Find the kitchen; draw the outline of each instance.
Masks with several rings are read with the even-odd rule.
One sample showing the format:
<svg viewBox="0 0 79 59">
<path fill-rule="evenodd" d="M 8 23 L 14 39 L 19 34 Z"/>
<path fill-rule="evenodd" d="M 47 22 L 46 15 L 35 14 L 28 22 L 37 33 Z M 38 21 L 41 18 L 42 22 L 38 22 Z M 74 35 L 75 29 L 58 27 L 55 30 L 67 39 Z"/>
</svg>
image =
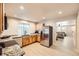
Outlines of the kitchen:
<svg viewBox="0 0 79 59">
<path fill-rule="evenodd" d="M 30 52 L 29 50 L 29 52 L 27 50 L 25 47 L 29 47 L 30 46 L 34 44 L 35 44 L 35 47 L 40 45 L 39 49 L 41 50 L 41 48 L 50 49 L 50 48 L 54 49 L 54 48 L 55 43 L 58 47 L 60 45 L 62 44 L 61 41 L 59 45 L 58 43 L 56 39 L 57 33 L 56 35 L 57 31 L 59 32 L 63 32 L 60 30 L 64 27 L 61 28 L 61 25 L 63 24 L 58 24 L 58 26 L 57 24 L 58 28 L 60 27 L 60 29 L 55 28 L 57 27 L 56 26 L 57 22 L 60 22 L 61 23 L 65 21 L 70 22 L 66 24 L 63 26 L 76 26 L 76 18 L 77 18 L 76 14 L 78 11 L 77 12 L 78 4 L 18 4 L 14 3 L 16 4 L 10 3 L 11 4 L 6 3 L 4 4 L 0 4 L 3 6 L 2 11 L 1 11 L 3 15 L 0 21 L 1 22 L 0 25 L 0 38 L 3 38 L 4 39 L 8 37 L 9 39 L 9 36 L 11 41 L 11 39 L 16 41 L 19 44 L 20 48 L 26 49 L 25 52 L 27 53 L 28 52 L 28 53 L 28 54 L 26 54 L 27 56 Z M 48 36 L 52 37 L 50 39 L 50 41 L 46 41 L 49 42 L 50 42 L 51 47 L 49 48 L 43 46 L 45 42 L 46 43 L 45 41 L 43 42 L 42 42 L 43 40 L 41 39 L 43 38 L 41 34 L 42 34 L 42 30 L 45 28 L 43 27 L 49 27 L 51 28 L 52 26 L 52 31 L 51 29 L 48 31 L 46 28 L 44 31 L 46 32 L 44 32 L 45 34 L 49 32 L 51 33 L 53 33 Z M 75 39 L 71 42 L 67 43 L 69 42 L 64 41 L 65 44 L 66 42 L 66 46 L 68 47 L 72 47 L 67 45 L 69 44 L 70 45 L 74 44 L 72 45 L 74 46 L 77 44 L 72 42 L 76 42 L 75 38 L 76 39 L 74 36 Z M 58 9 L 60 9 L 61 7 L 61 9 L 66 11 L 64 15 L 61 15 L 65 12 Z M 70 29 L 70 31 L 68 30 L 67 29 L 65 30 L 70 32 L 66 33 L 67 34 L 69 33 L 70 35 L 71 28 L 69 27 Z M 73 30 L 74 35 L 76 36 L 75 32 L 76 30 L 77 29 Z M 52 53 L 50 54 L 48 51 L 49 55 L 54 55 Z M 45 37 L 49 37 L 47 36 L 49 35 L 45 35 Z M 45 50 L 45 53 L 43 53 L 44 56 L 46 52 Z M 74 13 L 72 9 L 76 10 L 74 11 Z M 45 45 L 45 46 L 48 45 L 50 44 L 46 44 Z M 0 40 L 1 41 L 6 41 L 4 40 Z M 47 50 L 50 51 L 54 51 L 52 50 Z M 43 49 L 41 53 L 44 51 Z M 72 22 L 70 25 L 71 20 Z M 60 5 L 60 8 L 57 8 L 59 7 Z M 57 47 L 56 47 L 56 48 L 60 49 Z M 35 49 L 39 50 L 37 48 Z M 58 54 L 60 52 L 59 50 Z M 38 55 L 40 54 L 38 53 L 37 53 Z M 63 54 L 64 53 L 60 54 L 63 55 Z M 63 7 L 66 6 L 65 8 Z M 13 44 L 15 43 L 10 43 Z M 62 45 L 65 46 L 64 44 Z M 54 7 L 55 5 L 56 7 Z M 58 11 L 56 11 L 57 9 Z M 43 47 L 41 47 L 42 45 Z M 74 48 L 73 46 L 72 48 Z M 30 50 L 30 48 L 28 49 Z M 38 52 L 40 51 L 36 51 Z M 72 7 L 73 6 L 75 7 Z"/>
</svg>

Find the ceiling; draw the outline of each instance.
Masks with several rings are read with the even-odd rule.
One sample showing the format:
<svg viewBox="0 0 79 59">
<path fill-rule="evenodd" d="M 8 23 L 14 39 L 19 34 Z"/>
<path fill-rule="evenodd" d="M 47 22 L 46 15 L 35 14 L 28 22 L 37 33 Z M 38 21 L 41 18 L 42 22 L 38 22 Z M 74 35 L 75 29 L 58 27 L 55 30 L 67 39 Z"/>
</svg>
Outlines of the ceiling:
<svg viewBox="0 0 79 59">
<path fill-rule="evenodd" d="M 77 13 L 79 9 L 79 4 L 75 3 L 77 4 L 71 3 L 21 3 L 23 4 L 19 3 L 7 3 L 5 4 L 4 5 L 4 9 L 7 15 L 9 16 L 21 18 L 25 20 L 31 20 L 29 21 L 39 22 L 45 20 L 46 19 L 50 20 L 49 19 L 53 20 L 65 17 L 73 16 L 77 15 Z"/>
</svg>

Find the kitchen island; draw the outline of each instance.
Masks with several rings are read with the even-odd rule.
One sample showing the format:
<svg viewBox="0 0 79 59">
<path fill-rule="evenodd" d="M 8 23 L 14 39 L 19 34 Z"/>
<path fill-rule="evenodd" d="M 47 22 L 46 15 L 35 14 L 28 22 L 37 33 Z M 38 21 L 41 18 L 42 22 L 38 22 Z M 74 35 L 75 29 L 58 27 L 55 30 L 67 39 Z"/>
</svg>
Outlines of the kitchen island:
<svg viewBox="0 0 79 59">
<path fill-rule="evenodd" d="M 8 38 L 2 39 L 0 39 L 0 55 L 5 56 L 23 56 L 25 53 L 16 41 L 17 40 L 12 39 L 12 37 Z"/>
</svg>

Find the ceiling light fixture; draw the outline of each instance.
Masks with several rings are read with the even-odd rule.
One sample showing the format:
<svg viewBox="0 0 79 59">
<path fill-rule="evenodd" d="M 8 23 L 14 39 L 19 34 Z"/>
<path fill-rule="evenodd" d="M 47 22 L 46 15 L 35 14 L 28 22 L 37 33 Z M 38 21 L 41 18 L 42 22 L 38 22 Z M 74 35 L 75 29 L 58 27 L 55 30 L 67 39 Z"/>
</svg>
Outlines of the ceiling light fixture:
<svg viewBox="0 0 79 59">
<path fill-rule="evenodd" d="M 62 14 L 62 11 L 59 11 L 58 14 Z"/>
<path fill-rule="evenodd" d="M 20 8 L 22 10 L 24 10 L 24 6 L 21 5 Z"/>
<path fill-rule="evenodd" d="M 43 17 L 43 19 L 46 19 L 46 17 Z"/>
</svg>

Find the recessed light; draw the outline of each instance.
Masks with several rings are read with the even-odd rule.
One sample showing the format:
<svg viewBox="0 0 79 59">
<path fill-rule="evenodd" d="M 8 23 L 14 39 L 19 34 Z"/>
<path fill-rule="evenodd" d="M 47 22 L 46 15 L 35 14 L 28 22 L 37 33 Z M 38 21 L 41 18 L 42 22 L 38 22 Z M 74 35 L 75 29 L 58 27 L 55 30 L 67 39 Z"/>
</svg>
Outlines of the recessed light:
<svg viewBox="0 0 79 59">
<path fill-rule="evenodd" d="M 43 17 L 43 19 L 46 19 L 46 17 Z"/>
<path fill-rule="evenodd" d="M 62 11 L 59 11 L 58 14 L 62 14 Z"/>
<path fill-rule="evenodd" d="M 21 5 L 20 8 L 22 10 L 24 10 L 24 6 Z"/>
</svg>

